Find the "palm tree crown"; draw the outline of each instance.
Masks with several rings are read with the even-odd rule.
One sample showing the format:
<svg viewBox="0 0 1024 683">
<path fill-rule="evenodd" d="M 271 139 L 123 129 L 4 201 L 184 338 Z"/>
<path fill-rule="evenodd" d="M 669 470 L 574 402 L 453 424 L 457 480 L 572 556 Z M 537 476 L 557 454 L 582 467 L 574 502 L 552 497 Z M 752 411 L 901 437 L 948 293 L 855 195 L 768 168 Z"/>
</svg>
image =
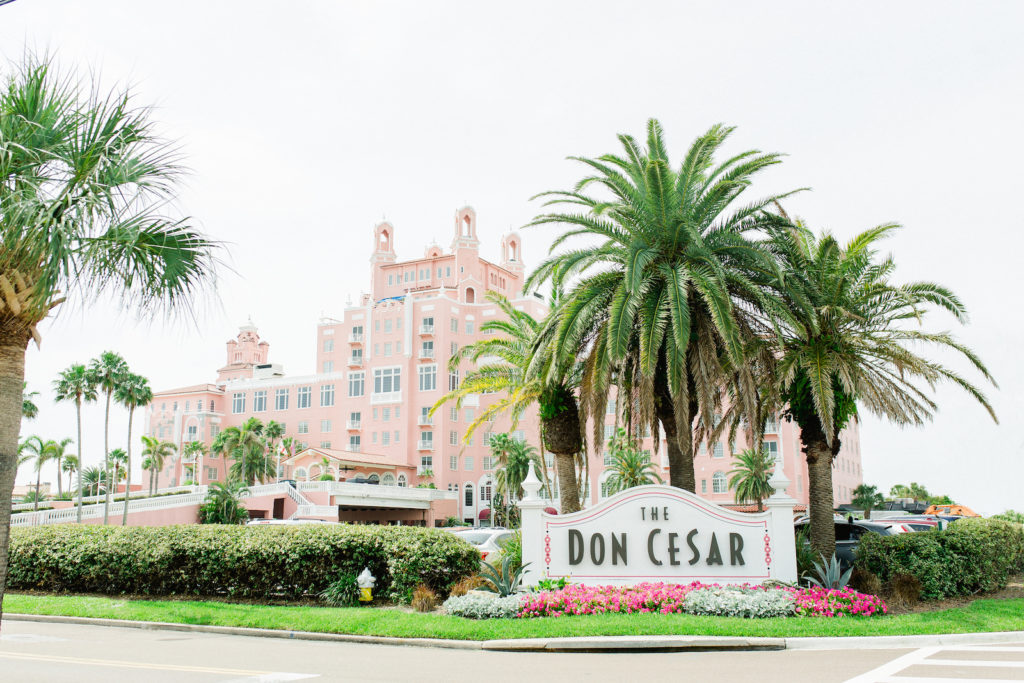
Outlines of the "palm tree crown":
<svg viewBox="0 0 1024 683">
<path fill-rule="evenodd" d="M 770 453 L 765 450 L 747 449 L 736 455 L 736 462 L 730 471 L 729 488 L 735 490 L 735 501 L 756 501 L 758 513 L 763 511 L 763 501 L 775 492 L 768 482 L 776 463 Z"/>
</svg>

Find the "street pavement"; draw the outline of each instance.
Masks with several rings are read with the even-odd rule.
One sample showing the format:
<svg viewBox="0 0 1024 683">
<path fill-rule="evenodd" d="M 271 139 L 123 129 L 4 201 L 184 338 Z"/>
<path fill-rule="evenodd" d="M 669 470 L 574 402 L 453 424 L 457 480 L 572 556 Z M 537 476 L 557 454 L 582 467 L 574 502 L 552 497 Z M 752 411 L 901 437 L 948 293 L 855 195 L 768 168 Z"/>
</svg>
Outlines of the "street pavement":
<svg viewBox="0 0 1024 683">
<path fill-rule="evenodd" d="M 803 681 L 849 683 L 991 680 L 1024 681 L 1024 642 L 1014 646 L 983 646 L 880 650 L 799 650 L 759 652 L 593 653 L 499 652 L 296 640 L 85 625 L 4 620 L 0 640 L 0 681 L 60 683 L 194 681 L 198 683 L 274 683 L 280 681 L 466 681 L 633 681 L 645 683 L 705 679 L 720 683 L 756 680 L 760 683 Z"/>
</svg>

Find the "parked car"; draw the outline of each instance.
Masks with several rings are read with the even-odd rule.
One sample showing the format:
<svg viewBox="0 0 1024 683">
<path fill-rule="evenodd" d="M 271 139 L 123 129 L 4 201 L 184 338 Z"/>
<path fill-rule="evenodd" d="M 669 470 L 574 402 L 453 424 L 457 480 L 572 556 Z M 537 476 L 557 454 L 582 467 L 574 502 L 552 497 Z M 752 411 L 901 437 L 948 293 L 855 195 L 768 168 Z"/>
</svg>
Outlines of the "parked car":
<svg viewBox="0 0 1024 683">
<path fill-rule="evenodd" d="M 516 531 L 503 528 L 475 528 L 469 529 L 461 528 L 448 528 L 449 531 L 472 545 L 480 552 L 482 561 L 493 563 L 498 557 L 502 548 L 514 537 Z"/>
<path fill-rule="evenodd" d="M 868 521 L 858 520 L 835 521 L 836 547 L 836 555 L 844 571 L 853 565 L 855 551 L 861 537 L 867 533 L 875 533 L 885 536 L 893 535 L 909 531 L 897 523 Z M 796 533 L 803 529 L 809 527 L 809 522 L 799 522 L 793 526 Z"/>
</svg>

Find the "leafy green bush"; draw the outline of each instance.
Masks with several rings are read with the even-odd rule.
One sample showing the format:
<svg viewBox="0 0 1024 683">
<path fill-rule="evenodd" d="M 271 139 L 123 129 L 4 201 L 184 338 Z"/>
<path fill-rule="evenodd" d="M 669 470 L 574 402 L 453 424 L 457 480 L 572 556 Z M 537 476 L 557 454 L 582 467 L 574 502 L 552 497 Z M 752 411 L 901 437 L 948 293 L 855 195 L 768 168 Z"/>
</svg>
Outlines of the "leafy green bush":
<svg viewBox="0 0 1024 683">
<path fill-rule="evenodd" d="M 517 530 L 501 549 L 500 556 L 502 560 L 509 557 L 512 568 L 516 568 L 522 565 L 522 538 L 521 531 Z"/>
<path fill-rule="evenodd" d="M 357 605 L 360 597 L 360 590 L 355 573 L 346 572 L 342 574 L 319 594 L 321 601 L 330 606 L 337 607 L 349 607 Z"/>
<path fill-rule="evenodd" d="M 1024 524 L 1024 513 L 1022 513 L 1011 509 L 993 516 L 992 519 L 996 519 L 1005 521 L 1014 522 L 1020 524 Z"/>
<path fill-rule="evenodd" d="M 856 555 L 856 566 L 877 576 L 884 584 L 897 574 L 911 574 L 921 583 L 921 598 L 932 599 L 990 591 L 1005 587 L 1010 575 L 1024 569 L 1024 528 L 1015 523 L 989 519 L 963 519 L 942 530 L 884 536 L 866 534 L 861 538 Z"/>
<path fill-rule="evenodd" d="M 479 554 L 471 545 L 444 531 L 412 527 L 345 525 L 261 526 L 193 525 L 158 527 L 119 527 L 56 525 L 12 530 L 9 583 L 11 589 L 128 594 L 241 597 L 294 599 L 318 595 L 342 573 L 358 574 L 366 566 L 377 579 L 375 594 L 397 602 L 408 602 L 413 589 L 422 583 L 444 596 L 455 582 L 478 571 Z"/>
</svg>

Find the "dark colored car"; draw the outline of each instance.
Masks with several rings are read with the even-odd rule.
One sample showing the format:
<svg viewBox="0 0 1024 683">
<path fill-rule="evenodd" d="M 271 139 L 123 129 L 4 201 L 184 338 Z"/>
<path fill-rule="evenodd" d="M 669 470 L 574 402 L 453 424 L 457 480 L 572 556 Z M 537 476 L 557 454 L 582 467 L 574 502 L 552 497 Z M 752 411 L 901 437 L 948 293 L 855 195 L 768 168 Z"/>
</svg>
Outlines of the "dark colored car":
<svg viewBox="0 0 1024 683">
<path fill-rule="evenodd" d="M 867 533 L 874 533 L 885 536 L 892 535 L 899 532 L 893 528 L 891 524 L 858 520 L 851 521 L 835 521 L 836 545 L 836 555 L 844 571 L 853 565 L 855 551 L 861 537 Z M 809 522 L 799 522 L 793 528 L 797 532 L 809 526 Z M 816 560 L 820 562 L 820 557 Z"/>
</svg>

